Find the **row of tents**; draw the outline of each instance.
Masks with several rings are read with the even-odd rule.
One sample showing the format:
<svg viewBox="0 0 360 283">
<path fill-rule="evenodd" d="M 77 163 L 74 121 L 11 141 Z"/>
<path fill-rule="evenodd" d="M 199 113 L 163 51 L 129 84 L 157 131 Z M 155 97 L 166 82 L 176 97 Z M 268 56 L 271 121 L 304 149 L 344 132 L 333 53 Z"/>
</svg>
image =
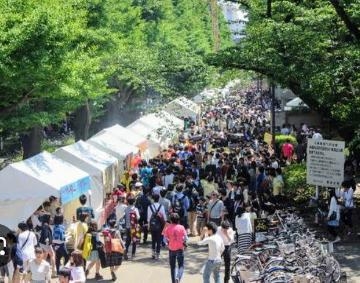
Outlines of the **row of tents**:
<svg viewBox="0 0 360 283">
<path fill-rule="evenodd" d="M 201 105 L 183 97 L 179 97 L 167 104 L 161 111 L 145 115 L 126 127 L 117 125 L 104 129 L 86 141 L 79 141 L 73 144 L 60 148 L 53 153 L 43 152 L 26 160 L 11 164 L 0 171 L 0 223 L 14 230 L 18 223 L 29 218 L 43 202 L 51 196 L 55 196 L 59 198 L 63 207 L 65 219 L 68 223 L 72 221 L 76 209 L 79 205 L 78 197 L 83 194 L 88 196 L 89 204 L 94 208 L 97 220 L 101 226 L 105 222 L 104 207 L 105 196 L 118 184 L 120 177 L 125 170 L 129 170 L 133 167 L 136 160 L 154 158 L 165 148 L 176 140 L 180 131 L 185 127 L 183 117 L 191 117 L 194 121 L 199 121 L 201 110 Z"/>
</svg>

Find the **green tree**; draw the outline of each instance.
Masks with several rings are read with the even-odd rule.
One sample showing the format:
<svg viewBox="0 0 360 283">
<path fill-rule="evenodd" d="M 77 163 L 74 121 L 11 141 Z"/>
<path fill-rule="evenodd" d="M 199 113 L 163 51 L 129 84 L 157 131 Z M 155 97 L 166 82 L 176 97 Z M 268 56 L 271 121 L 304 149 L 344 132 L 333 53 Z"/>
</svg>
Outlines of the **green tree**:
<svg viewBox="0 0 360 283">
<path fill-rule="evenodd" d="M 360 68 L 359 28 L 360 24 L 360 2 L 353 0 L 340 1 L 324 0 L 299 1 L 295 0 L 282 1 L 278 0 L 267 1 L 255 0 L 253 1 L 239 1 L 249 13 L 249 21 L 246 28 L 246 38 L 235 47 L 226 50 L 220 54 L 211 57 L 210 60 L 216 65 L 255 71 L 265 75 L 273 81 L 289 88 L 312 108 L 322 113 L 325 117 L 329 117 L 334 121 L 344 137 L 349 139 L 353 130 L 358 127 L 360 120 L 359 110 Z M 271 15 L 268 14 L 271 7 Z"/>
</svg>

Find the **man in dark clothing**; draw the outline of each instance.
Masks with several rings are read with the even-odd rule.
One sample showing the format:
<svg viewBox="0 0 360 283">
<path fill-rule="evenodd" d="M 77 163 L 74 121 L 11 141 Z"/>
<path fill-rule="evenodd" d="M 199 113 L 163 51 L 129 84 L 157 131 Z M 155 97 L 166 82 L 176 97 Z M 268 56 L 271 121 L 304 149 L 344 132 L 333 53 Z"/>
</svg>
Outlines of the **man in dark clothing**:
<svg viewBox="0 0 360 283">
<path fill-rule="evenodd" d="M 141 192 L 137 198 L 135 206 L 138 208 L 140 216 L 139 223 L 140 227 L 142 227 L 143 237 L 143 243 L 145 244 L 147 243 L 148 231 L 147 213 L 147 209 L 151 204 L 151 202 L 149 198 L 148 191 L 144 188 L 142 194 Z"/>
<path fill-rule="evenodd" d="M 88 216 L 88 222 L 90 222 L 92 218 L 93 220 L 95 217 L 94 213 L 93 208 L 86 206 L 87 200 L 86 194 L 85 196 L 84 194 L 79 197 L 79 201 L 81 205 L 81 207 L 77 208 L 76 213 L 76 220 L 79 221 L 80 219 L 80 215 L 84 215 L 84 214 Z"/>
</svg>

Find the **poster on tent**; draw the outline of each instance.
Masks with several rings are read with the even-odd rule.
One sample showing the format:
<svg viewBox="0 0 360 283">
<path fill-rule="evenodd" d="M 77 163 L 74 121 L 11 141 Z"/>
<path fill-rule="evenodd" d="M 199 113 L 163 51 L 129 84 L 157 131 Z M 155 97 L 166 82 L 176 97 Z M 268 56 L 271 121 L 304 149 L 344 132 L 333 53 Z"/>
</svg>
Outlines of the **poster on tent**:
<svg viewBox="0 0 360 283">
<path fill-rule="evenodd" d="M 340 187 L 344 177 L 344 171 L 345 153 L 344 155 L 345 144 L 343 141 L 323 140 L 312 139 L 308 139 L 307 152 L 307 184 L 319 186 L 330 187 Z"/>
<path fill-rule="evenodd" d="M 76 182 L 69 184 L 60 188 L 60 195 L 61 201 L 63 205 L 70 202 L 75 199 L 84 194 L 90 189 L 90 177 L 86 177 L 82 179 L 81 179 Z"/>
</svg>

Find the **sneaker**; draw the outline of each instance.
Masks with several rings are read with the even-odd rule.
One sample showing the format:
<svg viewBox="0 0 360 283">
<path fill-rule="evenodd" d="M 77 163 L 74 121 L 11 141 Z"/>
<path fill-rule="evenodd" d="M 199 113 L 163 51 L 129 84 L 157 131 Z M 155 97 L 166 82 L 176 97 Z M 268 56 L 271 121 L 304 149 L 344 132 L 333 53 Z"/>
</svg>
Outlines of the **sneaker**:
<svg viewBox="0 0 360 283">
<path fill-rule="evenodd" d="M 133 260 L 135 259 L 135 254 L 132 254 L 130 259 Z"/>
<path fill-rule="evenodd" d="M 338 235 L 335 240 L 334 239 L 333 243 L 337 243 L 341 241 L 341 239 Z"/>
<path fill-rule="evenodd" d="M 115 282 L 117 279 L 117 278 L 114 272 L 112 270 L 111 274 L 112 280 L 113 281 Z"/>
<path fill-rule="evenodd" d="M 128 256 L 125 252 L 124 256 L 124 260 L 128 260 Z"/>
<path fill-rule="evenodd" d="M 160 260 L 159 259 L 160 254 L 157 253 L 155 257 L 156 260 Z"/>
<path fill-rule="evenodd" d="M 95 276 L 95 280 L 100 281 L 98 280 L 103 280 L 103 276 L 102 276 L 98 273 L 96 273 Z"/>
</svg>

